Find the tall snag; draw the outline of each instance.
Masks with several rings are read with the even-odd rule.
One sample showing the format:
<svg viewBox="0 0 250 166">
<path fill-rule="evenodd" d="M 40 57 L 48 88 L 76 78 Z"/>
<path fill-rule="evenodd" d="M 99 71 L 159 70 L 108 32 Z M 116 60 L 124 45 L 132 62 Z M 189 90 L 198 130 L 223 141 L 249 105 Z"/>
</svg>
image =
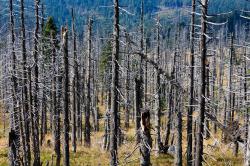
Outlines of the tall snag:
<svg viewBox="0 0 250 166">
<path fill-rule="evenodd" d="M 203 144 L 204 126 L 205 112 L 205 108 L 206 100 L 205 102 L 206 88 L 206 65 L 207 55 L 206 39 L 207 25 L 206 21 L 207 17 L 208 1 L 209 0 L 202 0 L 201 3 L 202 12 L 201 21 L 201 39 L 200 43 L 201 57 L 201 77 L 200 96 L 200 110 L 199 114 L 198 131 L 197 136 L 196 155 L 195 166 L 202 166 L 203 156 Z"/>
<path fill-rule="evenodd" d="M 67 28 L 62 27 L 61 31 L 62 43 L 63 54 L 64 64 L 64 121 L 63 119 L 64 125 L 64 164 L 65 166 L 69 166 L 69 113 L 70 109 L 69 94 L 69 65 L 68 46 L 68 32 Z"/>
<path fill-rule="evenodd" d="M 30 120 L 28 101 L 28 93 L 27 82 L 28 78 L 27 73 L 27 64 L 26 45 L 26 34 L 25 30 L 24 11 L 24 0 L 21 0 L 20 3 L 20 8 L 21 14 L 20 12 L 21 22 L 21 52 L 22 56 L 23 72 L 23 80 L 22 84 L 23 88 L 23 108 L 22 112 L 24 121 L 24 136 L 25 138 L 23 147 L 24 149 L 24 164 L 25 166 L 29 166 L 31 165 L 31 161 L 30 142 Z"/>
<path fill-rule="evenodd" d="M 35 85 L 34 93 L 33 98 L 34 96 L 34 108 L 33 106 L 34 112 L 33 110 L 34 116 L 33 118 L 34 130 L 33 134 L 34 133 L 33 137 L 34 142 L 33 144 L 34 160 L 33 165 L 35 166 L 39 166 L 40 164 L 40 156 L 39 137 L 39 110 L 38 103 L 39 83 L 38 78 L 39 74 L 38 63 L 38 42 L 39 24 L 39 6 L 40 0 L 35 0 L 35 10 L 36 24 L 35 28 L 34 45 L 34 53 L 33 53 L 35 65 L 34 66 Z"/>
<path fill-rule="evenodd" d="M 86 88 L 87 93 L 87 97 L 85 115 L 85 127 L 84 140 L 84 144 L 86 147 L 90 147 L 91 143 L 90 132 L 91 132 L 90 119 L 91 101 L 91 65 L 92 59 L 91 61 L 92 55 L 92 27 L 93 21 L 90 17 L 89 19 L 88 24 L 88 55 L 87 76 L 87 90 Z"/>
<path fill-rule="evenodd" d="M 117 144 L 118 124 L 118 105 L 119 107 L 118 98 L 118 90 L 117 90 L 119 83 L 119 35 L 120 31 L 119 24 L 119 0 L 114 0 L 114 19 L 113 40 L 112 59 L 112 73 L 111 92 L 111 127 L 110 146 L 110 152 L 111 158 L 110 165 L 114 166 L 118 165 L 118 154 Z"/>
<path fill-rule="evenodd" d="M 17 106 L 17 95 L 16 97 L 18 82 L 17 84 L 16 71 L 16 62 L 15 45 L 15 41 L 14 22 L 13 5 L 13 1 L 11 0 L 9 2 L 10 25 L 11 41 L 11 45 L 12 65 L 12 80 L 13 84 L 12 91 L 13 109 L 11 112 L 11 123 L 10 121 L 11 130 L 9 134 L 9 138 L 10 156 L 10 165 L 13 166 L 19 166 L 20 164 L 19 158 L 20 138 L 20 133 L 19 118 L 19 114 Z"/>
<path fill-rule="evenodd" d="M 72 112 L 72 140 L 73 152 L 76 152 L 77 145 L 76 144 L 76 116 L 77 106 L 77 102 L 79 99 L 77 97 L 77 93 L 80 93 L 78 92 L 77 91 L 77 85 L 78 79 L 77 81 L 78 75 L 78 69 L 77 58 L 76 41 L 75 23 L 74 11 L 72 8 L 72 28 L 73 46 L 73 50 L 74 70 L 73 82 L 72 91 L 73 98 L 72 105 L 73 105 Z"/>
<path fill-rule="evenodd" d="M 194 66 L 195 62 L 194 55 L 194 40 L 195 26 L 194 28 L 195 20 L 195 14 L 196 4 L 196 0 L 192 0 L 192 12 L 191 25 L 191 29 L 190 44 L 191 42 L 190 55 L 190 92 L 189 105 L 187 119 L 187 166 L 192 166 L 192 158 L 193 160 L 192 151 L 192 146 L 193 142 L 192 137 L 192 126 L 193 120 L 192 115 L 193 117 L 194 93 Z"/>
</svg>

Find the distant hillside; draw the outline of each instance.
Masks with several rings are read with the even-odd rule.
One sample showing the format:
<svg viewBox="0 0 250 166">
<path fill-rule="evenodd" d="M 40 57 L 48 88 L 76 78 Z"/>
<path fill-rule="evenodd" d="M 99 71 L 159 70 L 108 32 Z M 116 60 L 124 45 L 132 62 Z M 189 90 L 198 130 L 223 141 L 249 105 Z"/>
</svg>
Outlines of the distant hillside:
<svg viewBox="0 0 250 166">
<path fill-rule="evenodd" d="M 85 23 L 86 18 L 90 15 L 94 15 L 98 20 L 98 22 L 104 23 L 109 27 L 109 22 L 111 22 L 112 15 L 113 11 L 112 7 L 112 0 L 73 0 L 75 1 L 69 0 L 45 0 L 46 10 L 47 15 L 51 15 L 54 16 L 56 21 L 60 24 L 65 23 L 66 21 L 70 22 L 70 16 L 71 8 L 75 9 L 77 17 L 77 24 L 81 28 Z M 156 12 L 161 11 L 161 9 L 166 9 L 171 10 L 168 12 L 173 12 L 177 8 L 186 8 L 191 6 L 191 0 L 145 0 L 145 14 L 147 18 L 150 18 Z M 235 10 L 234 14 L 243 9 L 250 10 L 250 3 L 245 0 L 210 0 L 209 9 L 210 13 L 213 14 Z M 140 11 L 140 0 L 121 0 L 120 5 L 125 9 L 135 15 L 130 15 L 125 12 L 122 12 L 121 17 L 122 22 L 127 26 L 133 25 L 137 23 Z M 231 15 L 232 19 L 236 16 Z M 146 19 L 149 21 L 151 19 Z"/>
<path fill-rule="evenodd" d="M 82 31 L 88 16 L 93 16 L 95 20 L 95 26 L 100 26 L 104 29 L 110 30 L 112 21 L 113 10 L 112 5 L 114 0 L 41 0 L 45 7 L 46 16 L 53 16 L 58 26 L 60 26 L 66 23 L 71 24 L 71 9 L 74 8 L 76 17 L 77 30 Z M 184 24 L 188 24 L 190 18 L 187 11 L 190 10 L 191 0 L 145 0 L 145 22 L 147 29 L 154 25 L 154 21 L 152 18 L 156 12 L 164 11 L 162 15 L 162 21 L 167 25 L 171 25 L 168 23 L 175 22 L 171 19 L 176 15 L 176 9 L 185 9 L 180 11 L 182 11 L 181 20 Z M 239 16 L 242 9 L 246 10 L 250 10 L 250 3 L 245 0 L 210 0 L 209 9 L 209 14 L 214 14 L 224 12 L 235 11 L 230 16 L 229 20 L 231 25 L 240 20 Z M 129 14 L 124 11 L 121 11 L 121 23 L 123 26 L 131 28 L 138 27 L 139 22 L 140 4 L 141 0 L 120 0 L 120 5 L 127 11 L 131 13 Z M 5 14 L 0 21 L 1 24 L 4 24 L 8 19 L 7 10 L 3 10 L 6 8 L 8 9 L 8 3 L 0 0 L 0 14 Z M 31 10 L 34 3 L 34 0 L 27 0 L 25 1 L 27 9 L 26 15 L 30 15 L 28 21 L 33 20 L 34 14 L 32 10 Z M 16 6 L 16 11 L 20 9 Z M 217 18 L 220 19 L 229 19 L 224 17 L 225 18 Z M 15 3 L 19 3 L 16 0 Z"/>
</svg>

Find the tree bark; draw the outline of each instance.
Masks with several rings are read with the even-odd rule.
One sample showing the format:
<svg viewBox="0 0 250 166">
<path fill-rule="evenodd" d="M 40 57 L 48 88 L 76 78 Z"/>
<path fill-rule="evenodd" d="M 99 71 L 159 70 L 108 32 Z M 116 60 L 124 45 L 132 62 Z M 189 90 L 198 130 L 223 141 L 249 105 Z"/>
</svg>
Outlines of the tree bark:
<svg viewBox="0 0 250 166">
<path fill-rule="evenodd" d="M 68 46 L 68 32 L 67 28 L 62 27 L 61 33 L 62 37 L 63 56 L 64 62 L 64 122 L 63 120 L 64 124 L 64 164 L 65 166 L 69 166 L 70 165 L 69 160 L 69 113 L 70 109 L 69 96 L 69 65 Z"/>
<path fill-rule="evenodd" d="M 206 39 L 207 25 L 206 21 L 208 5 L 208 0 L 202 0 L 202 7 L 201 26 L 201 44 L 200 42 L 201 50 L 201 78 L 200 97 L 200 109 L 199 116 L 198 129 L 197 138 L 196 155 L 195 166 L 202 166 L 203 158 L 203 144 L 204 126 L 205 112 L 205 108 L 206 100 L 205 102 L 206 88 L 206 60 L 207 60 L 206 56 L 207 52 L 206 43 Z"/>
<path fill-rule="evenodd" d="M 143 166 L 147 166 L 151 165 L 150 156 L 152 145 L 152 140 L 150 132 L 150 127 L 151 129 L 150 122 L 150 114 L 149 110 L 145 110 L 141 112 L 141 122 L 140 139 L 141 137 L 140 146 L 140 165 Z M 137 89 L 139 91 L 140 89 L 141 88 Z"/>
<path fill-rule="evenodd" d="M 196 2 L 196 0 L 192 0 L 192 9 L 191 28 L 191 33 L 190 44 L 191 42 L 190 55 L 191 60 L 190 67 L 190 92 L 189 105 L 187 119 L 187 166 L 192 166 L 193 161 L 192 150 L 193 147 L 192 146 L 193 142 L 192 137 L 192 129 L 193 117 L 194 93 L 194 67 L 195 63 L 194 50 L 194 42 L 195 26 L 194 28 L 195 20 Z"/>
<path fill-rule="evenodd" d="M 118 99 L 119 99 L 118 95 L 118 91 L 117 89 L 119 85 L 119 36 L 120 31 L 119 24 L 119 0 L 114 0 L 114 18 L 113 41 L 112 60 L 112 73 L 111 92 L 111 127 L 110 146 L 110 152 L 111 158 L 110 165 L 114 166 L 118 165 L 118 151 L 117 144 L 118 126 L 118 105 L 119 107 Z"/>
<path fill-rule="evenodd" d="M 28 101 L 28 96 L 27 79 L 28 81 L 27 72 L 27 65 L 26 46 L 26 34 L 25 30 L 24 11 L 24 0 L 22 0 L 20 1 L 21 21 L 21 46 L 23 69 L 23 112 L 24 126 L 25 142 L 24 161 L 25 166 L 29 166 L 31 165 L 31 161 L 30 142 L 30 120 Z"/>
</svg>

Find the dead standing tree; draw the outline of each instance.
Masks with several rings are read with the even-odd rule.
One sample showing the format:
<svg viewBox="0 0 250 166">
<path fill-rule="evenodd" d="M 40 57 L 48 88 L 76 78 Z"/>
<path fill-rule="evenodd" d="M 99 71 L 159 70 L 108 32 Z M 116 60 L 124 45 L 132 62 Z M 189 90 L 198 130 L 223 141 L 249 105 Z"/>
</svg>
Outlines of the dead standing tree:
<svg viewBox="0 0 250 166">
<path fill-rule="evenodd" d="M 114 0 L 114 18 L 113 41 L 112 60 L 112 73 L 111 92 L 111 127 L 110 146 L 110 152 L 111 158 L 110 165 L 114 166 L 118 165 L 118 149 L 117 145 L 118 125 L 118 105 L 119 107 L 118 98 L 118 89 L 117 89 L 119 85 L 119 37 L 120 30 L 119 25 L 119 0 Z"/>
<path fill-rule="evenodd" d="M 38 78 L 39 74 L 38 63 L 38 42 L 39 24 L 39 6 L 40 0 L 35 0 L 35 10 L 36 24 L 35 28 L 34 45 L 34 54 L 33 52 L 34 60 L 35 64 L 34 65 L 35 86 L 34 93 L 33 98 L 34 96 L 34 105 L 33 109 L 34 109 L 33 113 L 34 115 L 32 120 L 33 120 L 34 127 L 33 136 L 33 144 L 34 160 L 33 165 L 36 166 L 40 166 L 40 156 L 39 137 L 39 110 L 38 103 L 39 83 Z"/>
<path fill-rule="evenodd" d="M 28 78 L 27 71 L 27 66 L 26 39 L 25 25 L 24 14 L 24 0 L 21 0 L 20 3 L 20 8 L 21 14 L 20 12 L 21 24 L 21 50 L 22 56 L 23 74 L 23 80 L 22 84 L 23 88 L 23 106 L 22 111 L 24 122 L 24 126 L 23 124 L 24 130 L 24 142 L 23 146 L 24 150 L 24 164 L 25 166 L 29 166 L 31 165 L 31 161 L 30 142 L 30 120 L 28 100 L 28 90 L 27 86 L 28 86 L 27 82 Z"/>
<path fill-rule="evenodd" d="M 61 31 L 62 43 L 63 54 L 64 64 L 64 115 L 64 121 L 63 119 L 64 125 L 64 164 L 65 166 L 69 166 L 69 113 L 70 109 L 69 94 L 69 65 L 68 46 L 68 32 L 67 28 L 62 27 Z"/>
<path fill-rule="evenodd" d="M 190 44 L 191 44 L 190 49 L 190 93 L 189 104 L 187 120 L 187 164 L 188 166 L 192 166 L 192 159 L 193 161 L 192 150 L 193 146 L 192 145 L 193 143 L 192 136 L 193 138 L 192 133 L 193 117 L 192 119 L 193 114 L 194 106 L 193 108 L 194 102 L 194 66 L 195 62 L 194 55 L 194 42 L 195 26 L 194 28 L 195 20 L 196 1 L 197 0 L 192 0 L 192 10 L 191 27 Z"/>
<path fill-rule="evenodd" d="M 11 130 L 9 134 L 9 138 L 10 156 L 10 165 L 13 166 L 19 166 L 20 164 L 19 158 L 20 138 L 20 133 L 19 118 L 19 114 L 17 106 L 17 87 L 18 85 L 16 75 L 16 61 L 15 46 L 15 42 L 14 23 L 13 5 L 13 1 L 11 0 L 9 2 L 10 25 L 11 43 L 12 67 L 12 83 L 13 81 L 12 88 L 12 95 L 13 105 L 13 109 L 11 112 L 11 123 L 10 121 Z"/>
<path fill-rule="evenodd" d="M 144 110 L 142 111 L 141 112 L 141 122 L 140 139 L 141 137 L 140 144 L 140 155 L 141 153 L 140 164 L 142 166 L 147 166 L 151 165 L 150 156 L 150 154 L 152 146 L 152 140 L 150 132 L 151 127 L 150 122 L 150 114 L 149 110 Z M 139 90 L 141 89 L 136 89 Z"/>
<path fill-rule="evenodd" d="M 205 110 L 206 100 L 205 102 L 206 88 L 206 60 L 207 60 L 206 56 L 207 52 L 206 41 L 207 24 L 206 22 L 207 18 L 208 4 L 208 0 L 202 0 L 201 3 L 202 10 L 201 23 L 201 39 L 200 43 L 201 55 L 201 76 L 200 97 L 200 109 L 199 114 L 198 131 L 197 136 L 196 155 L 195 166 L 202 166 L 203 158 L 203 142 L 204 128 Z"/>
<path fill-rule="evenodd" d="M 93 21 L 90 17 L 88 23 L 88 57 L 87 62 L 88 60 L 87 71 L 87 87 L 86 91 L 87 97 L 85 115 L 85 127 L 84 140 L 84 144 L 86 147 L 90 147 L 91 143 L 90 133 L 91 133 L 90 119 L 91 101 L 91 66 L 92 62 L 91 58 L 92 52 L 92 27 Z"/>
</svg>

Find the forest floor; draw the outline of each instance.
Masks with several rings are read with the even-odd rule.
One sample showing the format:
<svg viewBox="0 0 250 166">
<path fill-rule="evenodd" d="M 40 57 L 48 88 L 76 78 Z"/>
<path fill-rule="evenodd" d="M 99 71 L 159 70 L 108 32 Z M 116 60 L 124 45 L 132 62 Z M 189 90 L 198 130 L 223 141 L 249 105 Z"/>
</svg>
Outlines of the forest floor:
<svg viewBox="0 0 250 166">
<path fill-rule="evenodd" d="M 103 121 L 100 121 L 100 132 L 92 132 L 91 141 L 91 148 L 86 148 L 82 145 L 78 145 L 76 154 L 71 151 L 70 157 L 70 161 L 72 166 L 104 166 L 109 165 L 109 152 L 102 149 L 103 137 L 104 130 Z M 232 149 L 230 146 L 222 143 L 219 143 L 215 148 L 209 145 L 213 145 L 216 140 L 220 141 L 220 137 L 221 133 L 220 132 L 209 139 L 205 140 L 205 144 L 204 148 L 205 152 L 205 165 L 212 166 L 239 166 L 243 165 L 242 150 L 241 148 L 240 152 L 239 157 L 234 157 Z M 120 165 L 139 165 L 139 151 L 136 147 L 135 140 L 135 133 L 134 126 L 131 126 L 125 133 L 125 142 L 119 149 L 119 159 Z M 1 111 L 0 116 L 0 166 L 8 166 L 8 128 L 4 129 L 4 122 L 8 125 L 8 118 L 4 117 Z M 54 158 L 53 146 L 47 144 L 48 140 L 52 140 L 51 135 L 48 135 L 44 144 L 41 149 L 41 159 L 45 166 L 48 161 L 52 165 L 53 165 L 52 161 L 56 162 Z M 151 158 L 153 166 L 169 166 L 173 165 L 174 161 L 174 157 L 170 155 L 164 154 L 157 155 L 156 153 L 152 152 Z M 184 123 L 183 140 L 183 161 L 185 161 L 186 156 L 185 152 L 186 148 L 186 140 L 185 119 L 183 119 Z M 104 110 L 104 108 L 100 106 L 100 110 Z"/>
</svg>

